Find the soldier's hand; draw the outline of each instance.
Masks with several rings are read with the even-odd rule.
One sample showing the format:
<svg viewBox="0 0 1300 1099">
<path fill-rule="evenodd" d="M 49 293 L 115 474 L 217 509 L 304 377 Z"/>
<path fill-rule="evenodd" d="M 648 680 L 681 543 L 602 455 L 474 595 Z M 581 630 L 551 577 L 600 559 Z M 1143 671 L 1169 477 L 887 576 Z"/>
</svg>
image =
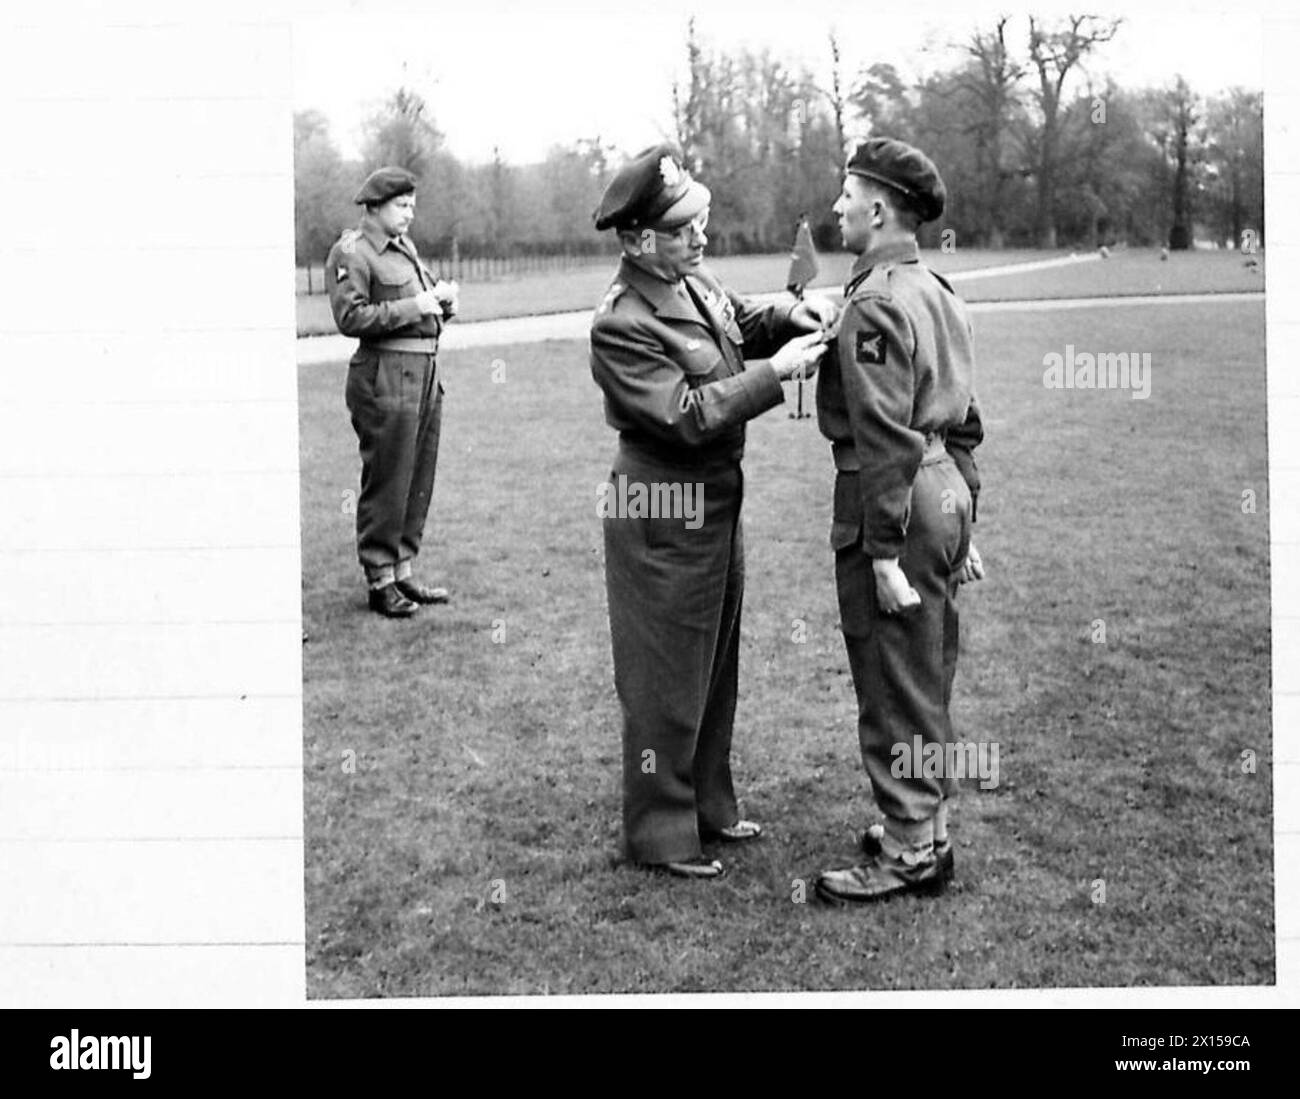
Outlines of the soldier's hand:
<svg viewBox="0 0 1300 1099">
<path fill-rule="evenodd" d="M 423 290 L 415 295 L 415 300 L 422 314 L 427 315 L 442 312 L 442 305 L 434 290 Z"/>
<path fill-rule="evenodd" d="M 964 583 L 984 579 L 985 572 L 982 560 L 973 542 L 969 545 L 966 557 L 956 574 L 957 583 Z"/>
<path fill-rule="evenodd" d="M 822 333 L 818 331 L 792 338 L 770 359 L 779 379 L 785 381 L 797 376 L 806 378 L 814 375 L 820 358 L 827 348 Z"/>
<path fill-rule="evenodd" d="M 433 288 L 433 292 L 439 300 L 444 318 L 449 319 L 458 312 L 459 285 L 456 281 L 438 279 Z"/>
<path fill-rule="evenodd" d="M 809 296 L 798 302 L 790 314 L 790 323 L 807 331 L 827 332 L 833 329 L 839 314 L 839 307 L 827 298 L 816 296 Z"/>
<path fill-rule="evenodd" d="M 911 586 L 898 563 L 897 558 L 873 560 L 873 568 L 876 584 L 877 599 L 883 613 L 890 615 L 904 613 L 920 606 L 921 600 L 919 594 Z"/>
</svg>

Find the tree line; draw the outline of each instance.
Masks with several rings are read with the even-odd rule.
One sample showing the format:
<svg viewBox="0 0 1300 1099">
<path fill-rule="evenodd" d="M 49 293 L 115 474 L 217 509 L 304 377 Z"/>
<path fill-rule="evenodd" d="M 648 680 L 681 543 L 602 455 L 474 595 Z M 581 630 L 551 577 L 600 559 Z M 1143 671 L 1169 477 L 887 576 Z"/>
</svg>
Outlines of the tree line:
<svg viewBox="0 0 1300 1099">
<path fill-rule="evenodd" d="M 962 40 L 948 66 L 909 82 L 891 65 L 877 62 L 854 74 L 843 71 L 841 37 L 833 32 L 827 38 L 828 83 L 766 51 L 722 50 L 704 43 L 688 23 L 682 78 L 672 86 L 669 137 L 714 194 L 710 225 L 711 250 L 718 254 L 783 251 L 790 247 L 796 222 L 806 215 L 820 249 L 839 247 L 832 204 L 848 144 L 866 135 L 888 135 L 919 145 L 937 161 L 950 193 L 943 220 L 926 228 L 923 243 L 935 243 L 946 229 L 968 246 L 1092 247 L 1118 242 L 1186 248 L 1199 236 L 1228 246 L 1263 243 L 1263 95 L 1241 87 L 1213 96 L 1199 94 L 1180 76 L 1164 87 L 1127 88 L 1090 74 L 1088 61 L 1123 29 L 1122 21 L 1075 15 L 1056 20 L 1001 18 Z M 382 164 L 398 164 L 418 175 L 423 196 L 410 234 L 430 256 L 573 255 L 609 251 L 613 244 L 592 229 L 591 213 L 621 157 L 637 150 L 618 150 L 597 136 L 554 147 L 539 164 L 514 165 L 497 155 L 486 165 L 462 162 L 447 148 L 428 101 L 412 88 L 401 87 L 364 123 L 361 158 L 347 161 L 334 143 L 324 114 L 305 109 L 294 116 L 296 245 L 299 265 L 319 262 L 341 230 L 357 221 L 351 197 L 368 171 Z"/>
</svg>

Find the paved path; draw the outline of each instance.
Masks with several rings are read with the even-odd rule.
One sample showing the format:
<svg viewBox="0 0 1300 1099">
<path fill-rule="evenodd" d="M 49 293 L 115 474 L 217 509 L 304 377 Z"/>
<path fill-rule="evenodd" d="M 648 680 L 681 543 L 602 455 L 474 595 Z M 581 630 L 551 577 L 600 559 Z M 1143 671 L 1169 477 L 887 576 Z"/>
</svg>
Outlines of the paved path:
<svg viewBox="0 0 1300 1099">
<path fill-rule="evenodd" d="M 441 343 L 443 349 L 452 350 L 556 340 L 586 339 L 590 329 L 592 309 L 571 312 L 464 323 L 457 322 L 448 326 Z M 1043 311 L 1111 306 L 1137 306 L 1264 301 L 1264 292 L 1227 292 L 1217 293 L 1118 296 L 975 302 L 966 304 L 969 311 L 976 314 L 1015 311 Z M 339 335 L 297 339 L 297 360 L 300 365 L 317 365 L 349 358 L 356 346 L 355 340 Z M 1098 260 L 1096 253 L 952 273 L 952 282 Z M 782 296 L 782 292 L 752 295 L 759 300 L 771 300 Z"/>
</svg>

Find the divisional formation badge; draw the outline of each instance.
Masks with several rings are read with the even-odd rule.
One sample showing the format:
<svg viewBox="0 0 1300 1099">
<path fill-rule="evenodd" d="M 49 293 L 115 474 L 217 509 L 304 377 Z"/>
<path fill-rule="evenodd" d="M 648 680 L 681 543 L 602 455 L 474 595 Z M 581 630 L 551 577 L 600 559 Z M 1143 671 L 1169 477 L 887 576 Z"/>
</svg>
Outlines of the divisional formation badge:
<svg viewBox="0 0 1300 1099">
<path fill-rule="evenodd" d="M 856 333 L 855 344 L 855 360 L 859 363 L 880 364 L 885 361 L 885 338 L 882 332 L 871 330 L 865 330 Z"/>
</svg>

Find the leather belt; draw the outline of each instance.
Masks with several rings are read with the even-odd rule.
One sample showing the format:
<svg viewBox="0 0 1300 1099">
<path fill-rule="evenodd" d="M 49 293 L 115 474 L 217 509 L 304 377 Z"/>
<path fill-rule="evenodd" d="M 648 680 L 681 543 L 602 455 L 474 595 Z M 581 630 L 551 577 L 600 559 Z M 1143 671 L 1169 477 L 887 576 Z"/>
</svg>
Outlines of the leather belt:
<svg viewBox="0 0 1300 1099">
<path fill-rule="evenodd" d="M 841 471 L 856 472 L 860 470 L 860 461 L 854 445 L 851 441 L 835 441 L 833 445 L 833 455 L 836 468 Z M 933 432 L 924 436 L 924 447 L 921 464 L 930 464 L 947 456 L 946 439 L 944 432 Z"/>
<path fill-rule="evenodd" d="M 361 345 L 364 349 L 373 350 L 415 353 L 432 355 L 437 353 L 438 343 L 437 338 L 426 338 L 399 338 L 371 341 L 363 341 Z"/>
</svg>

